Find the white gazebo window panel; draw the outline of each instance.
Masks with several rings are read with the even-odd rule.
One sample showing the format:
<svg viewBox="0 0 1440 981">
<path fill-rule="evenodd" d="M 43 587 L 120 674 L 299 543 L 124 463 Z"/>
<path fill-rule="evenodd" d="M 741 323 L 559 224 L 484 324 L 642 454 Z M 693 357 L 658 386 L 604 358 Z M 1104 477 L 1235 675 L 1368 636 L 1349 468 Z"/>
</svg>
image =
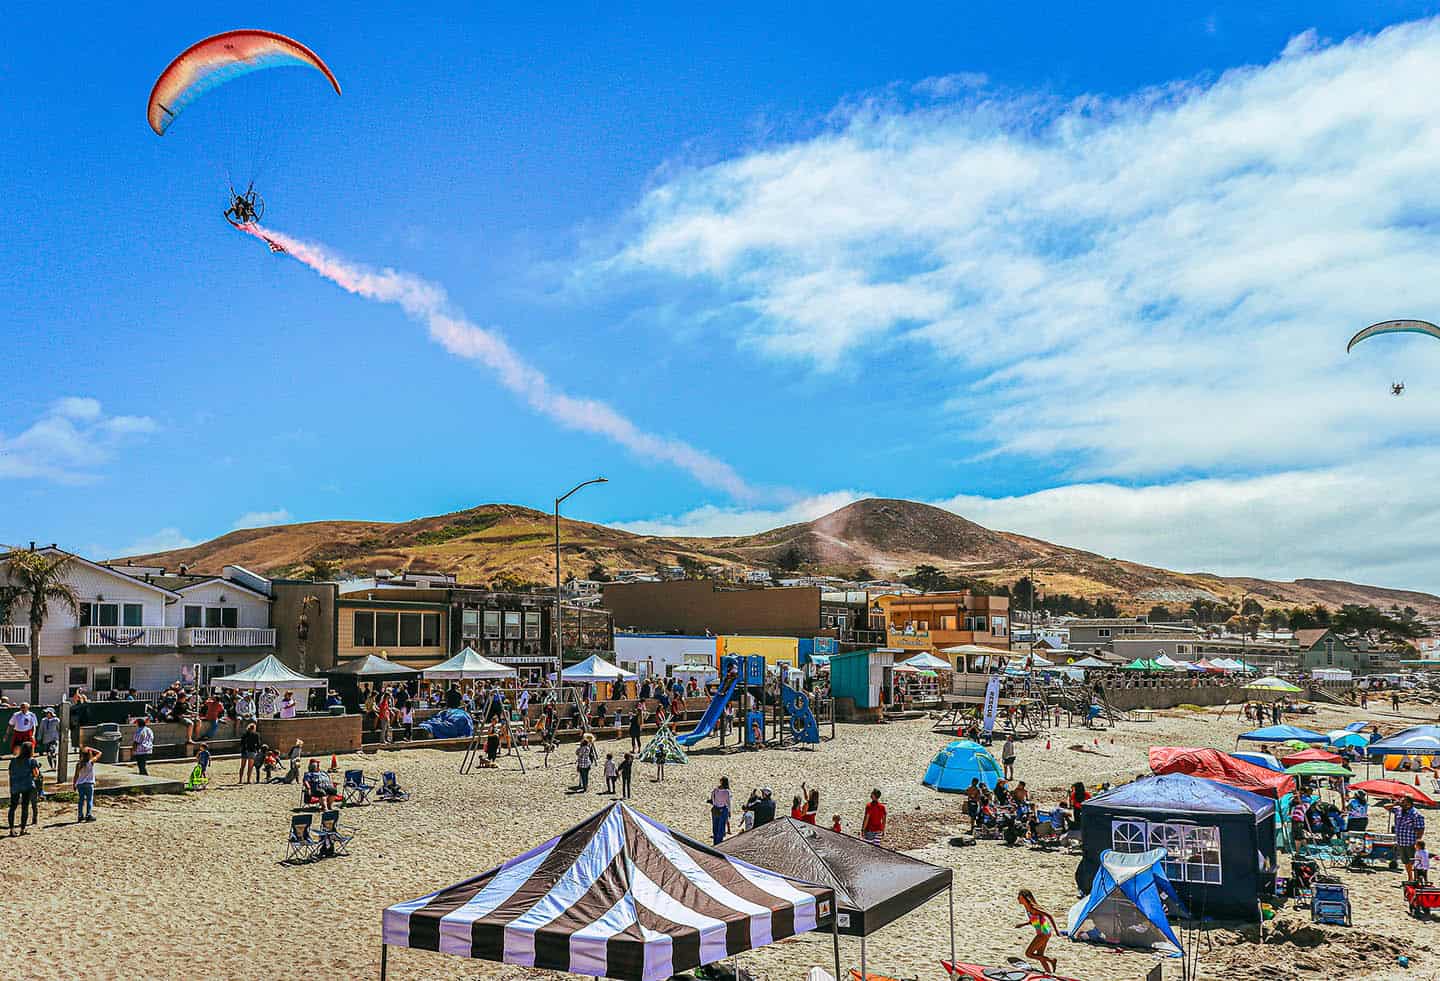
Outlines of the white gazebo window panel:
<svg viewBox="0 0 1440 981">
<path fill-rule="evenodd" d="M 1219 828 L 1212 826 L 1201 826 L 1184 828 L 1184 877 L 1185 881 L 1218 884 L 1222 882 Z"/>
<path fill-rule="evenodd" d="M 1164 849 L 1167 855 L 1165 866 L 1167 875 L 1177 881 L 1183 878 L 1184 833 L 1186 829 L 1182 826 L 1162 823 L 1149 825 L 1149 847 Z"/>
<path fill-rule="evenodd" d="M 1122 853 L 1137 853 L 1145 851 L 1149 847 L 1148 840 L 1147 823 L 1143 821 L 1122 820 L 1112 822 L 1112 848 L 1116 851 Z"/>
</svg>

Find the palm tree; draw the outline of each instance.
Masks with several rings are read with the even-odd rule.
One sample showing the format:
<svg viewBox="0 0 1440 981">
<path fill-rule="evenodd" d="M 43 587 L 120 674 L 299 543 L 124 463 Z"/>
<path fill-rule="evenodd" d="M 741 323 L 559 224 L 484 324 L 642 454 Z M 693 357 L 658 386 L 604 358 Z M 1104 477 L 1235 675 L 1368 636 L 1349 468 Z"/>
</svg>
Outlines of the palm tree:
<svg viewBox="0 0 1440 981">
<path fill-rule="evenodd" d="M 0 606 L 12 611 L 20 602 L 29 605 L 30 699 L 32 704 L 39 704 L 41 679 L 40 646 L 41 632 L 49 615 L 51 603 L 59 603 L 74 613 L 79 609 L 80 599 L 66 578 L 74 556 L 63 553 L 51 557 L 41 552 L 12 547 L 3 560 L 7 567 L 6 583 L 0 587 Z"/>
<path fill-rule="evenodd" d="M 311 610 L 318 610 L 320 600 L 314 595 L 307 595 L 301 601 L 296 627 L 299 667 L 299 672 L 304 673 L 307 669 L 308 636 L 310 624 L 309 615 Z"/>
</svg>

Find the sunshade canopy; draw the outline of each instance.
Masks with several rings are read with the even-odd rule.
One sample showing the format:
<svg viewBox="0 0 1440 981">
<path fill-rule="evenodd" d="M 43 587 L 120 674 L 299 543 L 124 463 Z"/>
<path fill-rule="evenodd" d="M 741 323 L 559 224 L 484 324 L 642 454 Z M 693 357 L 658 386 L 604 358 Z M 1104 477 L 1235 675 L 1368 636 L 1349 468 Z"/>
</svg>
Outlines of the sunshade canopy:
<svg viewBox="0 0 1440 981">
<path fill-rule="evenodd" d="M 619 668 L 597 655 L 592 656 L 562 671 L 561 675 L 562 681 L 578 683 L 589 683 L 637 680 L 637 675 Z"/>
<path fill-rule="evenodd" d="M 1069 665 L 1070 667 L 1090 669 L 1101 668 L 1109 668 L 1113 666 L 1110 663 L 1091 656 L 1087 656 L 1076 661 Z"/>
<path fill-rule="evenodd" d="M 423 670 L 422 674 L 426 679 L 441 680 L 458 680 L 467 679 L 478 680 L 507 678 L 516 676 L 517 672 L 515 668 L 500 664 L 481 655 L 469 646 L 450 658 Z"/>
<path fill-rule="evenodd" d="M 1269 742 L 1278 743 L 1292 739 L 1308 743 L 1315 742 L 1324 742 L 1326 737 L 1322 734 L 1288 724 L 1282 724 L 1260 728 L 1240 735 L 1237 739 L 1260 742 Z"/>
<path fill-rule="evenodd" d="M 1327 734 L 1327 741 L 1331 746 L 1341 748 L 1362 748 L 1368 745 L 1369 739 L 1364 733 L 1348 730 L 1336 730 Z"/>
<path fill-rule="evenodd" d="M 1268 676 L 1250 682 L 1243 686 L 1244 690 L 1277 692 L 1286 693 L 1299 693 L 1302 689 L 1275 676 Z"/>
<path fill-rule="evenodd" d="M 1287 767 L 1285 772 L 1297 776 L 1336 776 L 1347 777 L 1353 775 L 1352 771 L 1340 764 L 1323 761 L 1309 761 Z"/>
<path fill-rule="evenodd" d="M 279 690 L 305 688 L 328 688 L 328 681 L 302 675 L 289 668 L 274 655 L 267 655 L 263 660 L 239 672 L 214 678 L 211 682 L 212 687 L 243 689 L 275 688 Z"/>
<path fill-rule="evenodd" d="M 1373 796 L 1398 799 L 1407 797 L 1420 806 L 1429 807 L 1437 807 L 1437 802 L 1419 788 L 1398 780 L 1379 779 L 1350 783 L 1350 790 L 1361 790 Z"/>
<path fill-rule="evenodd" d="M 1089 893 L 1070 909 L 1066 931 L 1072 938 L 1151 949 L 1169 956 L 1179 956 L 1183 949 L 1168 921 L 1162 898 L 1167 896 L 1181 914 L 1186 910 L 1164 868 L 1166 849 L 1157 848 L 1137 853 L 1124 853 L 1108 850 L 1102 853 Z"/>
<path fill-rule="evenodd" d="M 395 677 L 403 677 L 417 674 L 416 670 L 375 655 L 367 655 L 362 657 L 352 659 L 322 672 L 328 676 L 348 676 L 360 678 Z"/>
<path fill-rule="evenodd" d="M 948 792 L 965 792 L 977 778 L 988 789 L 993 790 L 1002 776 L 1003 772 L 991 753 L 979 743 L 966 739 L 952 741 L 938 752 L 928 767 L 921 783 L 936 790 Z"/>
<path fill-rule="evenodd" d="M 484 874 L 420 898 L 389 907 L 383 914 L 383 942 L 510 964 L 629 981 L 658 981 L 803 932 L 833 925 L 835 890 L 778 874 L 705 846 L 617 801 L 566 832 Z"/>
<path fill-rule="evenodd" d="M 1284 768 L 1274 756 L 1267 753 L 1243 751 L 1238 751 L 1228 755 L 1245 762 L 1276 772 L 1283 772 Z"/>
<path fill-rule="evenodd" d="M 920 669 L 937 670 L 951 670 L 953 666 L 951 662 L 928 652 L 923 652 L 905 660 L 902 664 Z"/>
<path fill-rule="evenodd" d="M 1086 802 L 1086 806 L 1129 807 L 1154 810 L 1163 809 L 1173 814 L 1250 814 L 1258 818 L 1274 813 L 1274 801 L 1254 793 L 1209 780 L 1178 773 L 1143 778 L 1095 796 Z"/>
<path fill-rule="evenodd" d="M 1319 748 L 1308 748 L 1304 750 L 1282 756 L 1281 763 L 1287 767 L 1308 762 L 1326 762 L 1338 764 L 1343 764 L 1343 758 L 1337 754 Z"/>
<path fill-rule="evenodd" d="M 718 849 L 724 853 L 781 874 L 833 888 L 840 916 L 839 933 L 865 937 L 943 892 L 951 885 L 952 871 L 859 839 L 791 818 L 780 818 L 725 841 Z"/>
<path fill-rule="evenodd" d="M 1142 659 L 1138 658 L 1125 665 L 1120 670 L 1145 671 L 1161 671 L 1166 670 L 1165 666 L 1160 664 L 1156 660 Z"/>
<path fill-rule="evenodd" d="M 1154 774 L 1184 773 L 1211 780 L 1267 797 L 1277 798 L 1295 790 L 1295 782 L 1293 777 L 1213 749 L 1205 748 L 1151 747 L 1148 754 L 1150 767 Z"/>
<path fill-rule="evenodd" d="M 1366 749 L 1367 755 L 1372 757 L 1390 755 L 1440 755 L 1440 726 L 1430 725 L 1421 725 L 1409 728 L 1398 733 L 1370 743 Z"/>
</svg>

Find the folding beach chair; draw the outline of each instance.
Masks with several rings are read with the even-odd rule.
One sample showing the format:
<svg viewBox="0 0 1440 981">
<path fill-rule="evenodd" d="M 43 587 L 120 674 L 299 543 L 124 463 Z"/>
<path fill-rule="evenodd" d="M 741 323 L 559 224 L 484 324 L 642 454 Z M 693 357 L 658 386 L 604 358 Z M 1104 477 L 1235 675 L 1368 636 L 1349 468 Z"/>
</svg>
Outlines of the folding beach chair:
<svg viewBox="0 0 1440 981">
<path fill-rule="evenodd" d="M 193 767 L 186 781 L 184 790 L 189 791 L 198 791 L 206 789 L 208 785 L 208 778 L 204 773 L 200 765 L 197 763 Z"/>
<path fill-rule="evenodd" d="M 335 855 L 349 855 L 347 846 L 354 836 L 354 832 L 346 833 L 339 830 L 340 810 L 325 811 L 321 816 L 321 825 L 318 835 L 319 840 L 317 851 L 324 854 Z"/>
<path fill-rule="evenodd" d="M 375 789 L 375 784 L 366 784 L 363 770 L 345 770 L 343 785 L 343 799 L 345 804 L 354 806 L 368 804 L 370 796 Z"/>
<path fill-rule="evenodd" d="M 289 835 L 286 844 L 286 851 L 282 862 L 289 862 L 297 860 L 311 860 L 322 842 L 311 833 L 313 815 L 305 814 L 292 816 Z"/>
<path fill-rule="evenodd" d="M 381 784 L 376 794 L 376 799 L 392 802 L 399 802 L 408 801 L 410 793 L 402 789 L 398 783 L 398 779 L 395 771 L 387 771 L 382 774 Z"/>
<path fill-rule="evenodd" d="M 1049 815 L 1045 815 L 1038 818 L 1036 822 L 1033 844 L 1037 847 L 1046 850 L 1059 847 L 1064 843 L 1064 832 L 1056 828 Z"/>
</svg>

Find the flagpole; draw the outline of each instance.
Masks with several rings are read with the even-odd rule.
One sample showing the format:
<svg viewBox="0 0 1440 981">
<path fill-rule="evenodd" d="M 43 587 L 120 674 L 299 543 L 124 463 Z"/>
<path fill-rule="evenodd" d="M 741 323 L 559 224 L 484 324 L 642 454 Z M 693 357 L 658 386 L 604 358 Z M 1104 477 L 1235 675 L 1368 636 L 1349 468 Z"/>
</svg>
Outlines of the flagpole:
<svg viewBox="0 0 1440 981">
<path fill-rule="evenodd" d="M 838 904 L 832 919 L 832 933 L 834 953 L 835 973 L 836 981 L 842 981 L 841 975 L 840 958 L 840 951 L 838 927 Z"/>
<path fill-rule="evenodd" d="M 950 931 L 950 947 L 951 961 L 952 969 L 955 962 L 955 914 L 953 884 L 953 873 L 949 887 L 949 909 Z"/>
<path fill-rule="evenodd" d="M 386 981 L 387 975 L 387 963 L 388 945 L 382 942 L 382 951 L 380 965 L 380 981 Z"/>
</svg>

